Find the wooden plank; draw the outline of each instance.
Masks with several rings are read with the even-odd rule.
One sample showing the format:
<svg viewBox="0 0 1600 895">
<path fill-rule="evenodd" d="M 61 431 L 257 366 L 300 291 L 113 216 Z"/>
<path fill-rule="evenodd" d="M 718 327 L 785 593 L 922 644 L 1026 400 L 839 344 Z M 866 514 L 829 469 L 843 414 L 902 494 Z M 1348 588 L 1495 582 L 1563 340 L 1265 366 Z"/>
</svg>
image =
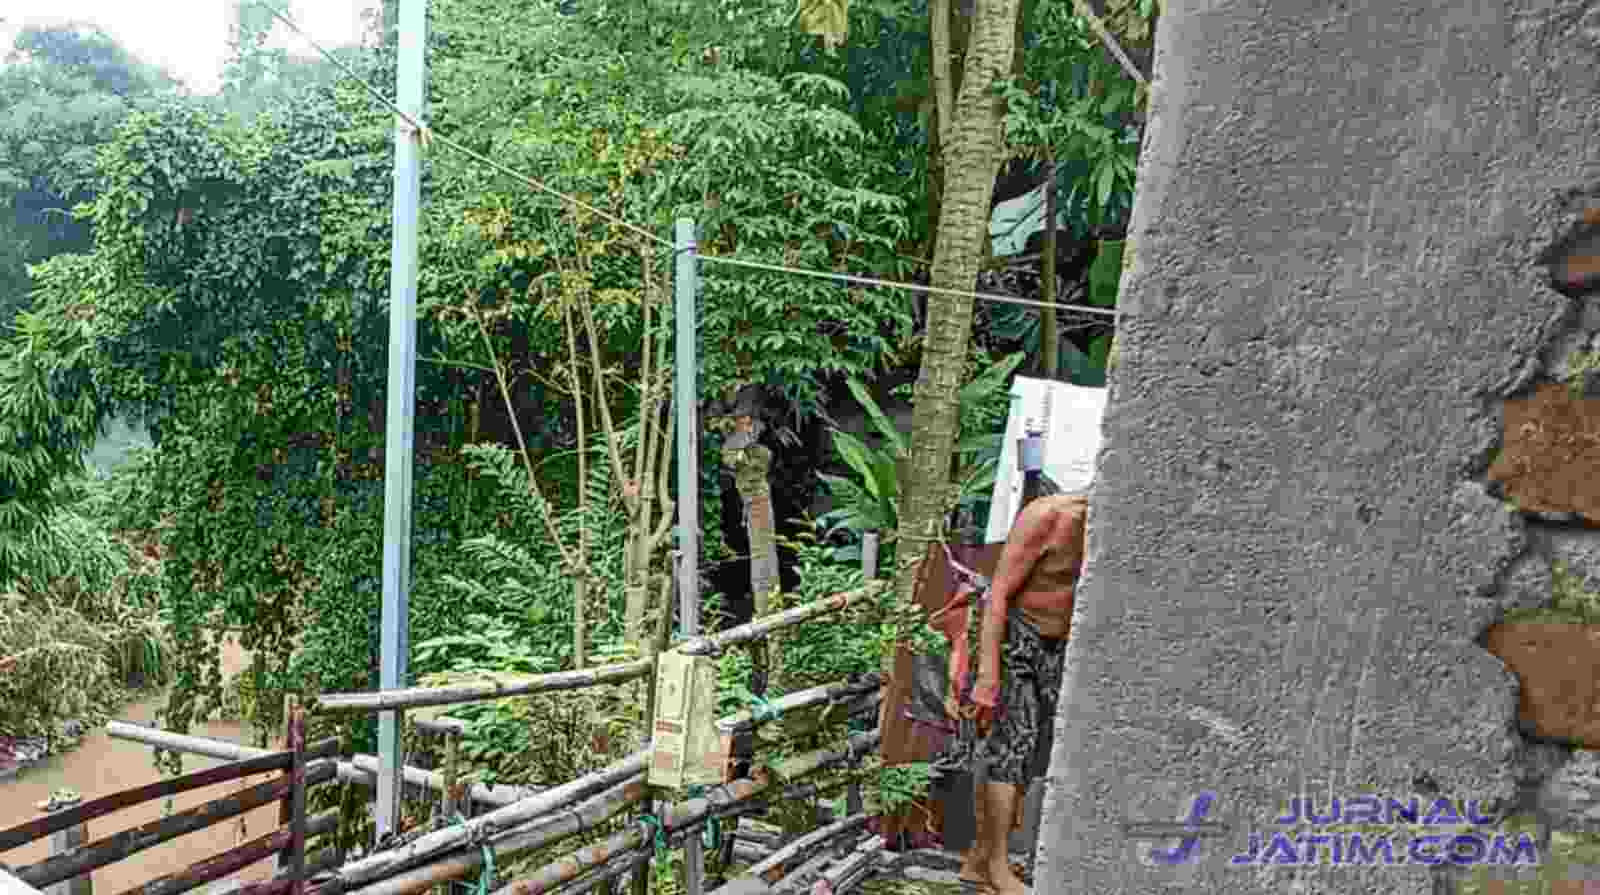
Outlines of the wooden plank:
<svg viewBox="0 0 1600 895">
<path fill-rule="evenodd" d="M 157 799 L 261 773 L 281 770 L 288 767 L 291 759 L 289 752 L 281 752 L 236 762 L 118 792 L 0 831 L 0 852 L 12 850 L 35 840 L 123 809 Z"/>
<path fill-rule="evenodd" d="M 203 861 L 193 864 L 179 872 L 162 876 L 125 891 L 119 895 L 178 895 L 237 872 L 286 848 L 289 842 L 290 830 L 284 827 Z M 308 822 L 307 836 L 324 834 L 336 831 L 338 826 L 338 813 L 334 811 L 320 815 Z M 318 859 L 326 861 L 332 856 L 324 855 Z"/>
<path fill-rule="evenodd" d="M 31 885 L 41 888 L 100 868 L 186 834 L 209 827 L 284 797 L 290 788 L 290 780 L 280 779 L 267 782 L 193 808 L 95 841 L 64 855 L 52 857 L 20 869 L 16 876 Z M 308 784 L 332 779 L 336 772 L 332 762 L 319 762 L 307 771 Z"/>
</svg>

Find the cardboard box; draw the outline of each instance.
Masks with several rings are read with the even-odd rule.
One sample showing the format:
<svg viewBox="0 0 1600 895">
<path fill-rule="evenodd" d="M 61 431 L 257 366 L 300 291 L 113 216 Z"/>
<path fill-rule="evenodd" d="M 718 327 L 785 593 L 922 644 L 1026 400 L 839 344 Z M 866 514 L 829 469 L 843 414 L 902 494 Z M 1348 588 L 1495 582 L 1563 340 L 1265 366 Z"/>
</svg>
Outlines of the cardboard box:
<svg viewBox="0 0 1600 895">
<path fill-rule="evenodd" d="M 716 661 L 710 657 L 688 656 L 669 650 L 658 657 L 651 761 L 647 776 L 649 785 L 672 788 L 723 783 L 726 779 L 728 759 L 726 741 L 716 728 Z"/>
</svg>

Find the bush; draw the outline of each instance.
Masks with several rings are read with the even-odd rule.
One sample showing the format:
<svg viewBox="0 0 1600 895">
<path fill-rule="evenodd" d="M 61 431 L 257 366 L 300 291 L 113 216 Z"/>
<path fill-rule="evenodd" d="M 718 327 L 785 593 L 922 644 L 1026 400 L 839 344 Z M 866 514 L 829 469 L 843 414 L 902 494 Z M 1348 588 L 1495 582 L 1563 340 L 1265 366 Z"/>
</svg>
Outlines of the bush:
<svg viewBox="0 0 1600 895">
<path fill-rule="evenodd" d="M 162 618 L 157 561 L 130 535 L 114 534 L 103 521 L 106 502 L 115 498 L 115 481 L 89 480 L 75 484 L 74 500 L 54 512 L 34 533 L 27 555 L 26 573 L 0 596 L 0 733 L 12 736 L 49 736 L 67 719 L 99 719 L 120 706 L 129 688 L 166 682 L 169 641 Z"/>
</svg>

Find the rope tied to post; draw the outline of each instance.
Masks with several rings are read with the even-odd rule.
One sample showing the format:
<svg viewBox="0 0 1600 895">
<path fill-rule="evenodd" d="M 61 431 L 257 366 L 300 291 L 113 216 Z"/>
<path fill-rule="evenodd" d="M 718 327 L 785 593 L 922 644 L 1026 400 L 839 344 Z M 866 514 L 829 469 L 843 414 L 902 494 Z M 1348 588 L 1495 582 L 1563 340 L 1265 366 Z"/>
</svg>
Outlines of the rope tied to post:
<svg viewBox="0 0 1600 895">
<path fill-rule="evenodd" d="M 774 704 L 763 696 L 750 693 L 748 700 L 752 708 L 752 720 L 757 723 L 772 720 L 780 716 L 781 710 Z"/>
<path fill-rule="evenodd" d="M 720 817 L 710 816 L 701 831 L 701 839 L 703 847 L 709 850 L 717 849 L 721 841 L 721 830 Z M 712 802 L 709 791 L 704 785 L 695 784 L 686 787 L 686 794 L 689 799 L 704 798 L 710 803 Z"/>
<path fill-rule="evenodd" d="M 647 841 L 653 839 L 654 847 L 657 853 L 665 852 L 668 847 L 667 839 L 662 821 L 653 814 L 646 814 L 639 817 L 639 822 L 645 826 L 645 834 Z M 654 830 L 653 834 L 649 831 Z"/>
</svg>

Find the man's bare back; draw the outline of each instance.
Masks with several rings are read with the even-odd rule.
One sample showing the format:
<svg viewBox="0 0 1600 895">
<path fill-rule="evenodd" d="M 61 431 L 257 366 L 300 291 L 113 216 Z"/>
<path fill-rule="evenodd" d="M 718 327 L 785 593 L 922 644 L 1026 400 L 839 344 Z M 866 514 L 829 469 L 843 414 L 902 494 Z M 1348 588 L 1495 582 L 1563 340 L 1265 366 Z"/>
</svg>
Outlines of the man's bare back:
<svg viewBox="0 0 1600 895">
<path fill-rule="evenodd" d="M 1000 576 L 1005 575 L 1008 556 L 1013 562 L 1026 561 L 1026 556 L 1013 556 L 1012 541 L 1032 541 L 1042 546 L 1020 586 L 1008 600 L 1036 626 L 1043 637 L 1057 639 L 1068 636 L 1076 586 L 1084 553 L 1084 537 L 1088 503 L 1084 497 L 1056 495 L 1035 499 L 1023 510 L 1014 523 L 1011 537 L 1000 560 L 996 584 L 1000 584 Z"/>
</svg>

